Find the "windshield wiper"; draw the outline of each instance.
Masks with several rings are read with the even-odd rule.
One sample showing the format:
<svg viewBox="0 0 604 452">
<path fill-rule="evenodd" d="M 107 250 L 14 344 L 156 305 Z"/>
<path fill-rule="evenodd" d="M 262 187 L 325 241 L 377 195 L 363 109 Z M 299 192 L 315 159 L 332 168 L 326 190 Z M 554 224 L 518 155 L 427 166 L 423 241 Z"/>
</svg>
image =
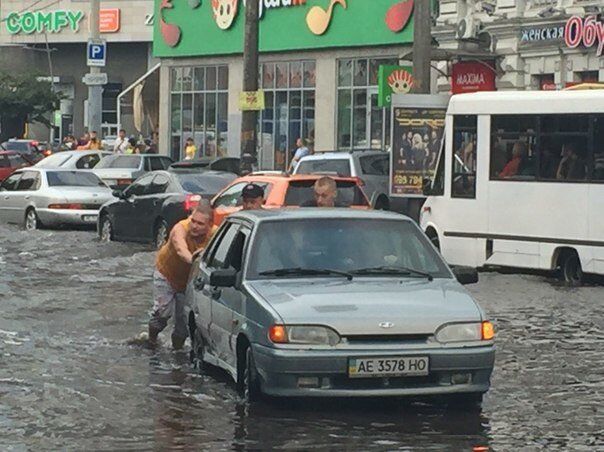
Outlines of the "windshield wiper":
<svg viewBox="0 0 604 452">
<path fill-rule="evenodd" d="M 362 275 L 375 274 L 394 275 L 417 276 L 421 277 L 426 278 L 431 281 L 435 278 L 429 273 L 417 270 L 412 268 L 401 266 L 379 266 L 373 267 L 363 268 L 351 271 L 352 274 Z"/>
<path fill-rule="evenodd" d="M 346 277 L 349 281 L 353 279 L 353 275 L 347 272 L 331 269 L 315 269 L 309 268 L 295 267 L 293 268 L 277 269 L 273 270 L 265 271 L 259 273 L 260 276 L 278 276 L 276 277 L 284 276 L 301 275 L 299 276 L 310 275 L 337 275 Z"/>
</svg>

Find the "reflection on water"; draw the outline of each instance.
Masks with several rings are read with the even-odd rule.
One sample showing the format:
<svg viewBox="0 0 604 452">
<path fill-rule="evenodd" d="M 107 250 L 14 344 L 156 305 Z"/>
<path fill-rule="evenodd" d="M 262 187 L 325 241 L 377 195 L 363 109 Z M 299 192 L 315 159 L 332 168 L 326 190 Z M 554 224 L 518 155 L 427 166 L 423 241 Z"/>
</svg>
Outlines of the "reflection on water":
<svg viewBox="0 0 604 452">
<path fill-rule="evenodd" d="M 168 449 L 241 450 L 257 449 L 410 450 L 468 450 L 477 445 L 489 445 L 494 450 L 597 450 L 604 447 L 602 407 L 603 389 L 604 296 L 601 286 L 566 290 L 538 276 L 482 274 L 480 284 L 470 289 L 498 326 L 498 353 L 492 391 L 486 396 L 482 411 L 470 413 L 444 409 L 440 404 L 394 400 L 293 400 L 271 399 L 252 406 L 244 405 L 224 372 L 208 368 L 200 375 L 190 367 L 187 352 L 173 353 L 166 345 L 154 351 L 126 345 L 127 340 L 144 329 L 151 304 L 151 273 L 154 255 L 146 247 L 129 244 L 99 244 L 92 232 L 47 231 L 27 233 L 0 225 L 0 436 L 3 448 L 117 450 L 122 449 Z"/>
</svg>

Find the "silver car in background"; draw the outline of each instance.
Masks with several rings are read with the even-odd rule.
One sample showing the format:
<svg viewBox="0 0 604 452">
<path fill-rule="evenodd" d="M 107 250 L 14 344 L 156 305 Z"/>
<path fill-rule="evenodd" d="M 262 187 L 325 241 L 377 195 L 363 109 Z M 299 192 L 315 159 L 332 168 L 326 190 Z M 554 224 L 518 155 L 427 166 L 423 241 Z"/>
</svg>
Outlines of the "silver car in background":
<svg viewBox="0 0 604 452">
<path fill-rule="evenodd" d="M 32 167 L 14 173 L 0 185 L 0 221 L 23 225 L 28 231 L 47 226 L 52 227 L 68 225 L 95 225 L 101 205 L 113 198 L 112 191 L 94 173 L 87 171 L 60 170 L 43 169 Z"/>
<path fill-rule="evenodd" d="M 148 154 L 115 154 L 103 159 L 93 170 L 109 187 L 115 190 L 123 190 L 142 175 L 152 171 L 163 170 L 167 170 L 174 161 L 167 156 Z"/>
<path fill-rule="evenodd" d="M 193 359 L 221 367 L 228 371 L 249 401 L 262 393 L 277 396 L 442 396 L 468 406 L 475 406 L 489 388 L 495 353 L 493 328 L 485 313 L 462 285 L 479 281 L 476 270 L 465 268 L 450 269 L 416 224 L 406 217 L 393 213 L 347 209 L 268 210 L 241 212 L 228 216 L 200 259 L 194 263 L 186 294 L 190 306 L 189 323 Z"/>
<path fill-rule="evenodd" d="M 92 169 L 105 157 L 112 155 L 112 152 L 93 150 L 87 151 L 64 151 L 53 154 L 43 159 L 35 165 L 36 168 L 61 169 Z"/>
</svg>

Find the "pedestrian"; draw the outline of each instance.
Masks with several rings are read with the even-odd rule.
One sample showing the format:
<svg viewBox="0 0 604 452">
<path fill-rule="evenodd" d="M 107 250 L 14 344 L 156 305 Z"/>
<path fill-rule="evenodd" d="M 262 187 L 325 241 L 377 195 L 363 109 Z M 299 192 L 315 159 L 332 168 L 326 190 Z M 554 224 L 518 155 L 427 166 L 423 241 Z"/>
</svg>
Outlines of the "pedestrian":
<svg viewBox="0 0 604 452">
<path fill-rule="evenodd" d="M 116 140 L 114 145 L 113 152 L 116 153 L 121 154 L 125 153 L 126 150 L 128 146 L 128 140 L 126 136 L 126 132 L 124 129 L 120 129 Z"/>
<path fill-rule="evenodd" d="M 335 180 L 331 177 L 325 176 L 316 181 L 313 187 L 314 198 L 302 204 L 301 207 L 316 207 L 327 208 L 342 207 L 336 202 L 337 194 L 337 185 Z"/>
<path fill-rule="evenodd" d="M 124 154 L 134 154 L 137 146 L 137 140 L 134 138 L 130 138 L 128 141 L 128 142 L 125 152 L 124 150 Z"/>
<path fill-rule="evenodd" d="M 289 171 L 292 174 L 299 162 L 304 156 L 310 155 L 310 151 L 306 145 L 306 141 L 302 138 L 298 138 L 296 142 L 296 146 L 297 148 L 295 152 L 294 156 L 290 164 Z"/>
<path fill-rule="evenodd" d="M 192 137 L 188 137 L 186 141 L 185 148 L 185 160 L 193 160 L 195 157 L 197 153 L 197 149 L 195 145 L 194 141 Z"/>
<path fill-rule="evenodd" d="M 78 140 L 76 150 L 85 150 L 88 145 L 90 141 L 90 134 L 87 132 L 80 136 L 82 137 Z"/>
<path fill-rule="evenodd" d="M 262 208 L 264 201 L 264 189 L 260 186 L 254 183 L 250 183 L 243 188 L 242 193 L 242 210 L 258 210 Z"/>
<path fill-rule="evenodd" d="M 85 146 L 84 147 L 85 150 L 100 150 L 102 149 L 102 145 L 96 134 L 91 134 L 91 137 L 89 143 Z"/>
<path fill-rule="evenodd" d="M 173 349 L 181 349 L 188 335 L 184 296 L 191 267 L 196 255 L 206 247 L 214 232 L 213 223 L 213 211 L 208 201 L 202 200 L 187 219 L 181 221 L 175 225 L 171 232 L 168 240 L 158 253 L 153 276 L 154 298 L 154 304 L 152 314 L 148 326 L 149 342 L 152 346 L 156 345 L 159 333 L 164 330 L 170 317 L 174 316 L 174 330 L 171 336 Z"/>
</svg>

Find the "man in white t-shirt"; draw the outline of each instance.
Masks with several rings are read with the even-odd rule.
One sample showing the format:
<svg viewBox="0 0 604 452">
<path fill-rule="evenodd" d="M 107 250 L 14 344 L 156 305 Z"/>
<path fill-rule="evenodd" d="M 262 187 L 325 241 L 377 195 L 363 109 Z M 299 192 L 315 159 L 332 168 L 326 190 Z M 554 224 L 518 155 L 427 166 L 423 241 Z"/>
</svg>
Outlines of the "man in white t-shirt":
<svg viewBox="0 0 604 452">
<path fill-rule="evenodd" d="M 126 153 L 125 152 L 128 147 L 128 140 L 126 136 L 126 131 L 123 129 L 121 129 L 117 138 L 115 142 L 113 152 L 119 154 L 121 154 Z"/>
<path fill-rule="evenodd" d="M 308 155 L 310 155 L 310 151 L 306 145 L 306 141 L 302 138 L 298 138 L 296 142 L 296 146 L 297 148 L 295 152 L 294 156 L 290 164 L 289 172 L 292 173 L 302 158 Z"/>
</svg>

